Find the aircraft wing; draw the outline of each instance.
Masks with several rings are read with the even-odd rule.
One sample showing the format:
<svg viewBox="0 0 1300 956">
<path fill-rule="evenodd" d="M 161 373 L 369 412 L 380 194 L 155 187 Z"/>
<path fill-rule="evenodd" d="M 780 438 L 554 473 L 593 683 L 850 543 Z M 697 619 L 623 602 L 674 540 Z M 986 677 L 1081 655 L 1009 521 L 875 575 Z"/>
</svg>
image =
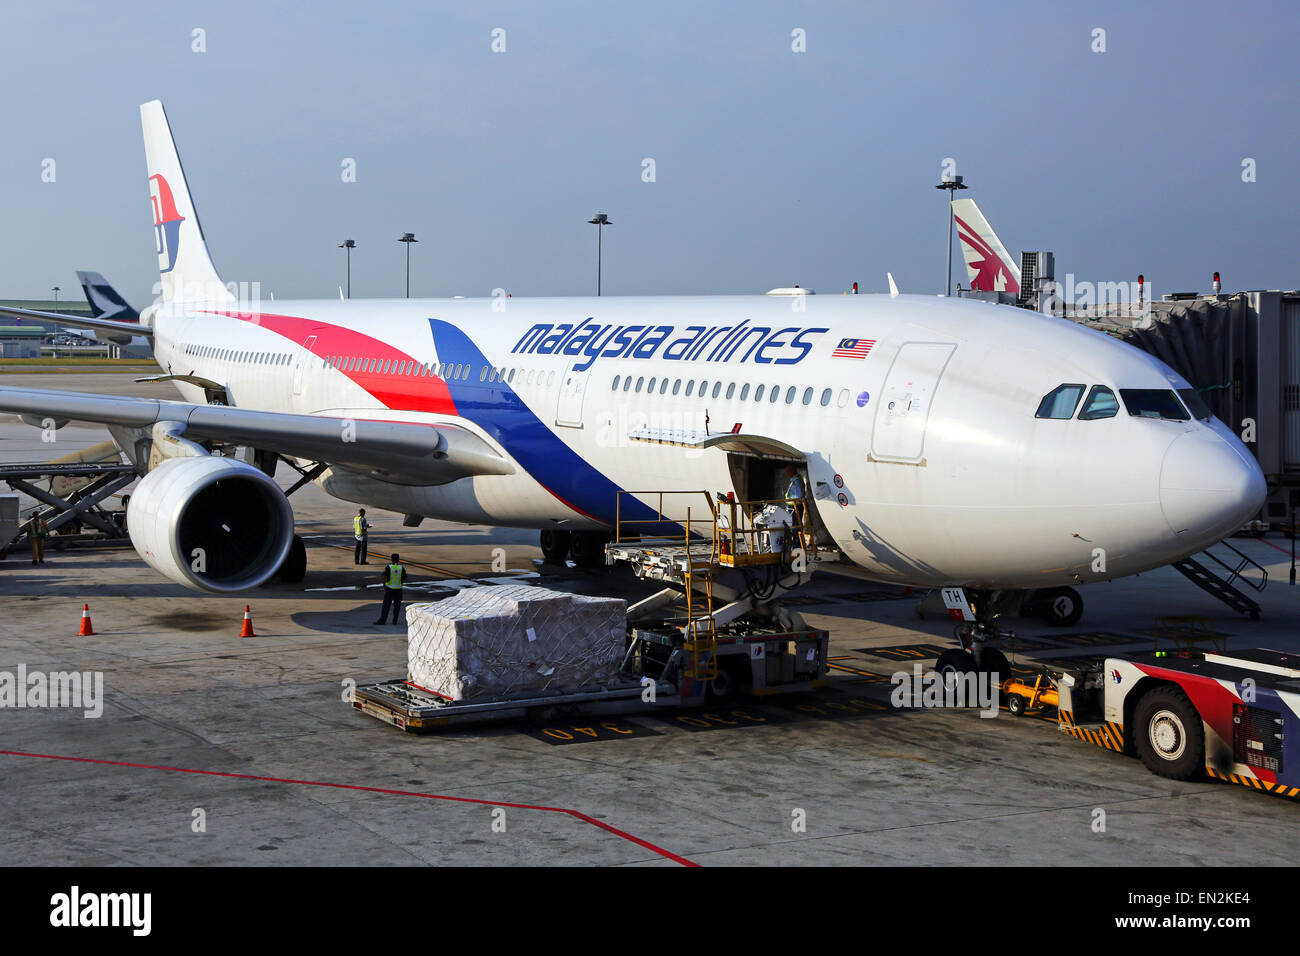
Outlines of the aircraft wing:
<svg viewBox="0 0 1300 956">
<path fill-rule="evenodd" d="M 116 332 L 134 336 L 141 336 L 152 339 L 154 329 L 138 322 L 93 318 L 84 316 L 22 309 L 0 306 L 0 316 L 7 316 L 20 319 L 31 319 L 46 323 L 54 323 L 62 327 L 69 327 Z"/>
<path fill-rule="evenodd" d="M 197 442 L 214 440 L 278 452 L 287 456 L 309 459 L 395 483 L 436 485 L 475 475 L 501 475 L 514 473 L 514 466 L 474 433 L 449 422 L 432 425 L 258 411 L 233 407 L 69 392 L 0 387 L 0 412 L 88 422 L 131 428 L 150 428 L 159 422 L 180 425 L 183 437 Z"/>
</svg>

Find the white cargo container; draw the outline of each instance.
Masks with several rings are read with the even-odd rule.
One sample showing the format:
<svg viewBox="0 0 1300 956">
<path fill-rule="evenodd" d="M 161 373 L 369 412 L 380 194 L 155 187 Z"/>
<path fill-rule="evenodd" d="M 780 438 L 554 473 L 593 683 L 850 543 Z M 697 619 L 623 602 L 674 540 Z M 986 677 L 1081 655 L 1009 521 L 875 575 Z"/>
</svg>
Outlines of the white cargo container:
<svg viewBox="0 0 1300 956">
<path fill-rule="evenodd" d="M 406 610 L 408 629 L 408 674 L 410 682 L 453 702 L 544 691 L 572 690 L 616 681 L 626 648 L 626 602 L 618 599 L 570 594 L 526 585 L 471 588 L 441 602 L 411 605 Z"/>
</svg>

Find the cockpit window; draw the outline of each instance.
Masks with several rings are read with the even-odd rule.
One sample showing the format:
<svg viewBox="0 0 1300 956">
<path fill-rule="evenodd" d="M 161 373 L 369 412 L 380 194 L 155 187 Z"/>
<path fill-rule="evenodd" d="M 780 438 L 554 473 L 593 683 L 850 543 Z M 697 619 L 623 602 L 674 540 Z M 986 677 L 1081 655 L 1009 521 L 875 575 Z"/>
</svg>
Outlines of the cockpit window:
<svg viewBox="0 0 1300 956">
<path fill-rule="evenodd" d="M 1187 388 L 1176 390 L 1184 403 L 1195 418 L 1201 420 L 1208 420 L 1214 415 L 1195 388 Z"/>
<path fill-rule="evenodd" d="M 1187 421 L 1190 417 L 1173 390 L 1157 389 L 1120 389 L 1120 395 L 1130 416 L 1179 421 Z"/>
<path fill-rule="evenodd" d="M 1047 394 L 1040 403 L 1035 417 L 1042 419 L 1071 419 L 1087 386 L 1080 384 L 1063 384 Z"/>
<path fill-rule="evenodd" d="M 1118 402 L 1112 390 L 1104 386 L 1093 386 L 1078 416 L 1080 420 L 1095 420 L 1115 417 L 1118 410 Z"/>
</svg>

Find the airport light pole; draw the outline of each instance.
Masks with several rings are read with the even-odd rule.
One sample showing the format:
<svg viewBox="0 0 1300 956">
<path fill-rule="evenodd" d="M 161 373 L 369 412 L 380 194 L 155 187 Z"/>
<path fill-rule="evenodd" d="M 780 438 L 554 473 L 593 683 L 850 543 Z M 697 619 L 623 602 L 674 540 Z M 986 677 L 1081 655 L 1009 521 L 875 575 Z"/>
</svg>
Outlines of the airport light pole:
<svg viewBox="0 0 1300 956">
<path fill-rule="evenodd" d="M 603 226 L 612 224 L 605 213 L 601 212 L 597 212 L 588 222 L 598 226 L 598 280 L 597 295 L 601 296 L 602 247 Z"/>
<path fill-rule="evenodd" d="M 56 286 L 51 288 L 54 295 L 54 300 L 57 304 L 58 300 L 58 295 L 62 288 Z"/>
<path fill-rule="evenodd" d="M 947 266 L 946 276 L 945 295 L 951 295 L 951 265 L 953 218 L 951 203 L 955 191 L 967 189 L 962 176 L 956 175 L 949 179 L 944 180 L 934 188 L 949 191 L 949 199 L 947 207 L 948 227 Z"/>
<path fill-rule="evenodd" d="M 356 245 L 355 240 L 348 238 L 338 247 L 346 249 L 347 267 L 347 290 L 346 297 L 350 299 L 350 252 Z"/>
<path fill-rule="evenodd" d="M 407 232 L 398 240 L 406 245 L 406 298 L 410 299 L 409 284 L 410 248 L 412 243 L 418 242 L 413 233 Z"/>
</svg>

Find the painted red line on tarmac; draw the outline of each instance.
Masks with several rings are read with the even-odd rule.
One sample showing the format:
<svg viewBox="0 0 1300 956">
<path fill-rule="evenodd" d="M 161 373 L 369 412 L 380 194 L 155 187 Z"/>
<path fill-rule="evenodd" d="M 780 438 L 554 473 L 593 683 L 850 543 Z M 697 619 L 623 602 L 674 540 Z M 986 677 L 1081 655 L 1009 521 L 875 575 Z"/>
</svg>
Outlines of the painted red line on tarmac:
<svg viewBox="0 0 1300 956">
<path fill-rule="evenodd" d="M 14 756 L 201 775 L 244 780 L 290 784 L 404 796 L 496 807 L 532 810 L 564 814 L 609 832 L 684 866 L 697 867 L 696 863 L 579 811 L 565 808 L 504 802 L 412 791 L 382 788 L 340 783 L 283 778 L 219 771 L 174 767 L 79 757 L 4 750 L 0 750 L 0 756 Z"/>
<path fill-rule="evenodd" d="M 1278 545 L 1263 538 L 1256 539 L 1260 543 L 1268 545 L 1285 554 L 1290 554 L 1289 550 Z"/>
</svg>

